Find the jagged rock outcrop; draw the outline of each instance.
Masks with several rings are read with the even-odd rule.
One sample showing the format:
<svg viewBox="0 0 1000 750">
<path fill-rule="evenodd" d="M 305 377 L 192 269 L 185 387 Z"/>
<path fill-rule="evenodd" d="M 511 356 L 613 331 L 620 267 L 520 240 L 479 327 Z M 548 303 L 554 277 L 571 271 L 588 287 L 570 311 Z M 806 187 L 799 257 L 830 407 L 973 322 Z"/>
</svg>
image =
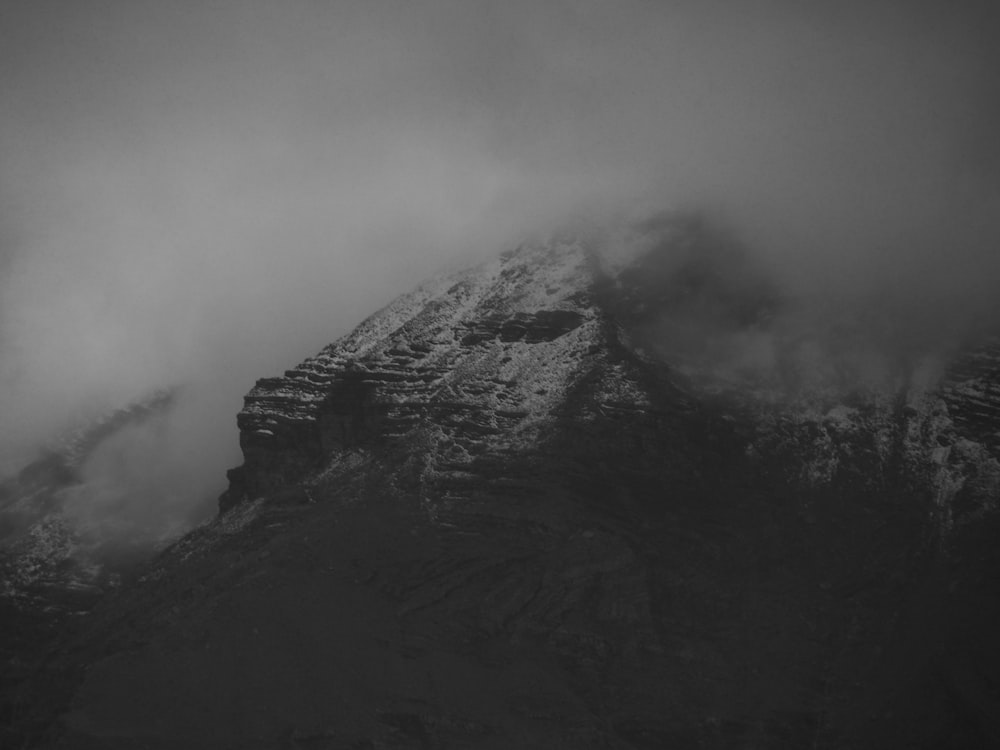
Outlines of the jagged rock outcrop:
<svg viewBox="0 0 1000 750">
<path fill-rule="evenodd" d="M 69 657 L 54 655 L 41 672 L 61 689 L 25 687 L 21 724 L 51 746 L 310 748 L 666 748 L 984 747 L 998 739 L 992 681 L 1000 664 L 995 642 L 997 465 L 982 401 L 995 370 L 927 359 L 906 370 L 894 358 L 844 362 L 824 335 L 786 324 L 797 311 L 737 247 L 702 221 L 657 222 L 638 227 L 629 241 L 643 251 L 626 260 L 601 255 L 599 243 L 565 240 L 519 248 L 471 271 L 431 281 L 375 314 L 350 334 L 285 374 L 257 382 L 238 417 L 244 465 L 231 471 L 219 518 L 167 549 L 135 584 L 106 601 L 88 620 Z M 993 361 L 970 347 L 968 362 Z"/>
<path fill-rule="evenodd" d="M 889 353 L 876 360 L 847 361 L 819 334 L 788 333 L 779 323 L 787 303 L 741 248 L 696 219 L 665 225 L 655 222 L 640 228 L 646 252 L 641 261 L 610 270 L 595 249 L 577 241 L 512 252 L 479 269 L 430 283 L 376 314 L 349 336 L 280 377 L 258 381 L 238 419 L 246 464 L 230 473 L 231 488 L 221 501 L 223 511 L 243 499 L 265 495 L 321 471 L 352 449 L 409 450 L 412 471 L 427 480 L 426 493 L 441 508 L 462 495 L 460 483 L 478 484 L 490 456 L 545 442 L 578 382 L 600 382 L 603 390 L 578 418 L 608 413 L 699 415 L 702 425 L 682 427 L 737 441 L 759 472 L 805 491 L 838 486 L 851 491 L 929 493 L 949 517 L 960 485 L 979 507 L 992 507 L 1000 415 L 1000 370 L 995 339 L 967 347 L 947 368 L 939 356 L 929 356 L 901 372 Z M 767 363 L 748 361 L 747 348 L 767 346 Z M 744 435 L 723 437 L 725 422 L 742 426 Z M 856 345 L 869 345 L 858 330 Z"/>
<path fill-rule="evenodd" d="M 691 411 L 694 403 L 670 381 L 667 370 L 642 361 L 622 340 L 624 334 L 594 297 L 604 277 L 597 257 L 576 241 L 550 247 L 523 248 L 474 271 L 428 284 L 372 317 L 349 336 L 279 378 L 261 380 L 249 394 L 238 421 L 246 464 L 230 473 L 231 487 L 221 502 L 222 509 L 303 481 L 304 476 L 337 475 L 337 463 L 375 450 L 407 467 L 396 479 L 424 497 L 429 512 L 436 516 L 465 506 L 471 488 L 517 480 L 508 475 L 520 460 L 531 462 L 534 452 L 571 419 L 579 422 L 636 417 L 664 421 L 667 414 Z"/>
</svg>

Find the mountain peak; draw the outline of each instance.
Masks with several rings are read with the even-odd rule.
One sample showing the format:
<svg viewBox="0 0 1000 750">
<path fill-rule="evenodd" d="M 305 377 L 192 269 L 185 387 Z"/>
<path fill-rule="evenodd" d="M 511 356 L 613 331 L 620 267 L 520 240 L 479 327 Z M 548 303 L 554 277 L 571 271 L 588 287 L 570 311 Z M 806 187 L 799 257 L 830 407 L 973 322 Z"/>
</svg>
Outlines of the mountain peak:
<svg viewBox="0 0 1000 750">
<path fill-rule="evenodd" d="M 321 472 L 326 460 L 344 450 L 419 444 L 427 462 L 425 472 L 458 475 L 469 470 L 484 453 L 515 450 L 537 443 L 567 406 L 568 396 L 586 380 L 601 394 L 598 400 L 634 409 L 650 403 L 653 397 L 625 362 L 630 357 L 603 302 L 608 281 L 593 251 L 580 241 L 559 240 L 545 244 L 520 246 L 477 268 L 427 282 L 367 319 L 353 332 L 280 377 L 260 380 L 247 397 L 238 419 L 246 464 L 230 473 L 232 485 L 220 503 L 224 511 L 241 500 L 272 492 L 284 481 L 301 481 L 302 471 Z"/>
<path fill-rule="evenodd" d="M 81 621 L 73 642 L 21 691 L 41 715 L 61 715 L 66 748 L 113 737 L 123 748 L 146 746 L 152 730 L 161 747 L 490 747 L 875 747 L 988 746 L 995 738 L 996 699 L 975 663 L 996 667 L 996 534 L 1000 465 L 991 439 L 998 425 L 996 341 L 979 342 L 956 359 L 911 368 L 892 352 L 848 356 L 865 331 L 830 332 L 800 314 L 739 243 L 702 221 L 657 221 L 629 229 L 614 253 L 598 238 L 553 240 L 519 247 L 473 269 L 431 279 L 280 377 L 258 380 L 237 418 L 245 463 L 231 471 L 218 518 L 179 540 L 150 563 L 142 576 Z"/>
</svg>

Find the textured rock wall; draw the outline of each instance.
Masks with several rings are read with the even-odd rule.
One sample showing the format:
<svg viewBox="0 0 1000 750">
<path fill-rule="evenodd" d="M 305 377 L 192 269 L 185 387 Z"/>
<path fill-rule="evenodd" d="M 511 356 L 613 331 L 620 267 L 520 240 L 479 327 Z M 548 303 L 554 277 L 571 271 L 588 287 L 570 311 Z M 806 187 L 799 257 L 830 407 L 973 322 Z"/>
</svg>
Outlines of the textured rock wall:
<svg viewBox="0 0 1000 750">
<path fill-rule="evenodd" d="M 948 369 L 943 385 L 941 395 L 958 430 L 988 447 L 995 454 L 1000 455 L 1000 338 L 992 337 L 979 344 L 963 350 Z"/>
<path fill-rule="evenodd" d="M 430 282 L 369 318 L 356 331 L 280 377 L 258 381 L 238 418 L 245 464 L 230 472 L 230 488 L 220 501 L 222 509 L 334 471 L 330 462 L 353 451 L 378 450 L 407 454 L 421 491 L 442 508 L 455 506 L 481 479 L 500 474 L 512 454 L 534 452 L 539 438 L 557 428 L 570 435 L 573 424 L 617 414 L 670 414 L 668 422 L 686 414 L 683 430 L 702 436 L 709 455 L 726 453 L 729 470 L 750 471 L 761 480 L 805 491 L 844 491 L 932 498 L 945 524 L 995 505 L 1000 416 L 1000 344 L 993 338 L 968 347 L 947 361 L 936 355 L 903 366 L 890 358 L 839 360 L 849 341 L 829 342 L 780 325 L 784 302 L 779 292 L 722 238 L 697 223 L 669 231 L 667 245 L 618 269 L 609 269 L 595 252 L 574 241 L 517 249 L 479 268 Z M 747 363 L 746 346 L 768 346 L 768 366 Z M 678 325 L 705 339 L 689 349 L 678 343 Z M 853 346 L 861 351 L 868 345 L 859 332 Z"/>
<path fill-rule="evenodd" d="M 422 454 L 427 476 L 451 483 L 447 495 L 482 473 L 485 453 L 509 451 L 528 441 L 550 421 L 566 387 L 594 365 L 593 354 L 609 349 L 608 330 L 598 309 L 586 299 L 598 273 L 592 258 L 577 244 L 564 244 L 553 250 L 521 249 L 479 269 L 430 283 L 367 320 L 358 330 L 279 378 L 261 380 L 250 393 L 238 418 L 245 465 L 230 473 L 231 487 L 220 503 L 223 510 L 324 470 L 332 455 L 371 448 Z"/>
</svg>

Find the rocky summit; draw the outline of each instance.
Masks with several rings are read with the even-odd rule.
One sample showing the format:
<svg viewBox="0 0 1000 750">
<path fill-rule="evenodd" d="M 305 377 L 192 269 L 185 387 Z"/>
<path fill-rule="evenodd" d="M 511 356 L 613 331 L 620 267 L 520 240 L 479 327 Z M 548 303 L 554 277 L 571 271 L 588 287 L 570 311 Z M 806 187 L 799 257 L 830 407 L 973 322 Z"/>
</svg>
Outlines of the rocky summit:
<svg viewBox="0 0 1000 750">
<path fill-rule="evenodd" d="M 633 227 L 621 236 L 557 240 L 516 248 L 475 269 L 429 281 L 372 316 L 353 332 L 279 377 L 259 380 L 237 418 L 245 463 L 231 472 L 218 517 L 176 542 L 54 641 L 10 700 L 8 736 L 25 746 L 64 748 L 986 748 L 1000 744 L 1000 653 L 998 649 L 1000 341 L 982 336 L 952 349 L 897 350 L 874 337 L 865 319 L 836 329 L 807 315 L 734 240 L 701 220 L 672 217 Z"/>
</svg>

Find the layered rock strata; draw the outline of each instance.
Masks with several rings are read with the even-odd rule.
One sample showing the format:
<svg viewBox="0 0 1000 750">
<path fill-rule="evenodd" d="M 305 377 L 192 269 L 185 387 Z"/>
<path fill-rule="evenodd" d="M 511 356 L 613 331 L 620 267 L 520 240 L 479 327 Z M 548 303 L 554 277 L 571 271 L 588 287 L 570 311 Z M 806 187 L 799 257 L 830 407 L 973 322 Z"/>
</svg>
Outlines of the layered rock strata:
<svg viewBox="0 0 1000 750">
<path fill-rule="evenodd" d="M 398 479 L 424 496 L 429 511 L 438 516 L 462 505 L 483 482 L 503 482 L 504 465 L 516 454 L 527 460 L 567 418 L 580 422 L 689 410 L 692 402 L 670 383 L 666 370 L 641 361 L 622 341 L 623 333 L 595 299 L 595 290 L 603 277 L 597 258 L 579 243 L 560 243 L 554 247 L 523 248 L 477 270 L 426 285 L 370 318 L 349 336 L 280 377 L 258 381 L 238 418 L 246 464 L 230 473 L 231 487 L 221 502 L 222 510 L 302 481 L 304 476 L 336 475 L 339 463 L 375 451 L 407 467 Z"/>
</svg>

